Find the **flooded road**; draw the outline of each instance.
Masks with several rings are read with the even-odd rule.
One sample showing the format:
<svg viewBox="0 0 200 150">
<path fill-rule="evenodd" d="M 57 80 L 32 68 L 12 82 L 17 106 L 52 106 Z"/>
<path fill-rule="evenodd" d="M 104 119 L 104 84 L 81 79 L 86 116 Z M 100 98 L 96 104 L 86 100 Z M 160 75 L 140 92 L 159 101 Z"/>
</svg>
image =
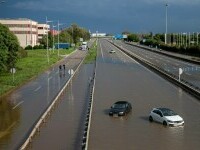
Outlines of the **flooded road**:
<svg viewBox="0 0 200 150">
<path fill-rule="evenodd" d="M 69 80 L 70 76 L 68 73 L 68 70 L 71 69 L 75 70 L 86 54 L 86 52 L 80 51 L 76 51 L 71 55 L 63 60 L 63 61 L 59 63 L 66 65 L 66 70 L 59 71 L 58 66 L 59 64 L 56 65 L 37 77 L 36 79 L 24 85 L 6 97 L 3 97 L 0 101 L 0 149 L 7 149 L 11 150 L 16 149 L 22 144 L 22 142 L 30 131 L 38 118 L 43 114 L 44 110 L 47 108 L 63 86 Z"/>
<path fill-rule="evenodd" d="M 105 150 L 110 149 L 119 150 L 123 149 L 130 150 L 152 150 L 159 149 L 166 150 L 170 149 L 183 150 L 193 149 L 191 150 L 198 150 L 200 146 L 200 102 L 196 99 L 178 87 L 160 77 L 126 56 L 119 51 L 107 42 L 101 39 L 100 43 L 100 47 L 98 52 L 96 85 L 94 97 L 94 101 L 91 124 L 89 142 L 89 150 Z M 161 124 L 155 123 L 156 122 L 150 123 L 148 120 L 148 115 L 153 107 L 167 107 L 172 109 L 184 118 L 185 123 L 185 127 L 165 127 Z M 115 102 L 121 100 L 125 100 L 131 103 L 133 108 L 131 113 L 127 116 L 123 117 L 110 117 L 108 114 L 110 106 Z M 117 52 L 113 54 L 108 54 L 111 49 L 113 49 Z"/>
<path fill-rule="evenodd" d="M 32 144 L 30 149 L 37 150 L 41 149 L 48 150 L 66 150 L 81 149 L 81 145 L 83 133 L 85 115 L 89 98 L 89 81 L 90 77 L 92 77 L 94 69 L 93 70 L 94 65 L 90 64 L 91 65 L 83 65 L 80 70 L 66 89 L 59 102 L 57 107 L 55 109 L 45 125 L 41 129 L 40 134 L 35 137 Z"/>
<path fill-rule="evenodd" d="M 121 41 L 115 41 L 115 43 L 121 46 L 139 56 L 159 67 L 166 71 L 167 72 L 176 76 L 178 76 L 179 72 L 179 68 L 181 68 L 183 69 L 183 73 L 181 75 L 181 79 L 185 80 L 186 81 L 199 88 L 200 88 L 200 65 L 191 63 L 177 59 L 167 56 L 153 52 L 140 48 L 127 44 Z"/>
</svg>

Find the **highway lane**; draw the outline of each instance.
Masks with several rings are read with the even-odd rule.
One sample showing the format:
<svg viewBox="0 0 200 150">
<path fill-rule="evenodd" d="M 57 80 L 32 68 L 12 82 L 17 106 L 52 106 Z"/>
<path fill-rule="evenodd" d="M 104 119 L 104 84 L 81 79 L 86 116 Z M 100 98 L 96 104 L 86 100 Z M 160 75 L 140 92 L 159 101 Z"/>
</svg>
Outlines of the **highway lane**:
<svg viewBox="0 0 200 150">
<path fill-rule="evenodd" d="M 83 58 L 86 54 L 86 51 L 81 51 L 77 50 L 71 55 L 67 57 L 62 61 L 45 72 L 37 77 L 35 80 L 31 81 L 18 89 L 7 97 L 1 100 L 0 107 L 2 107 L 1 112 L 1 124 L 0 128 L 1 133 L 0 140 L 0 149 L 16 149 L 22 141 L 35 122 L 43 112 L 49 105 L 60 90 L 63 85 L 67 82 L 70 77 L 67 70 L 71 69 L 75 70 Z M 59 64 L 63 65 L 64 63 L 66 66 L 66 70 L 59 71 L 58 66 Z"/>
<path fill-rule="evenodd" d="M 183 74 L 181 75 L 181 79 L 183 79 L 187 81 L 200 88 L 200 65 L 190 63 L 180 60 L 175 59 L 167 56 L 156 53 L 140 48 L 133 46 L 130 45 L 120 41 L 115 41 L 115 43 L 140 56 L 145 59 L 162 68 L 166 71 L 175 75 L 178 76 L 178 72 L 179 68 L 182 68 L 183 70 Z"/>
<path fill-rule="evenodd" d="M 130 150 L 141 150 L 146 149 L 151 150 L 160 149 L 165 150 L 169 149 L 184 150 L 192 149 L 195 150 L 199 149 L 200 145 L 200 120 L 199 116 L 200 110 L 200 104 L 198 100 L 188 94 L 178 87 L 160 77 L 156 74 L 145 68 L 119 51 L 118 49 L 112 46 L 106 40 L 100 40 L 100 46 L 97 59 L 97 67 L 96 86 L 94 96 L 94 100 L 89 140 L 89 149 L 93 150 L 112 149 L 119 150 L 123 149 Z M 172 109 L 184 118 L 185 122 L 185 127 L 164 127 L 163 125 L 156 123 L 150 123 L 148 120 L 148 114 L 153 107 L 168 107 Z M 119 100 L 126 100 L 132 103 L 133 109 L 129 116 L 113 118 L 108 115 L 109 109 L 112 104 Z M 116 54 L 109 54 L 110 48 L 116 50 Z"/>
<path fill-rule="evenodd" d="M 94 64 L 84 64 L 77 73 L 64 92 L 52 114 L 45 124 L 41 129 L 39 134 L 35 137 L 31 145 L 30 149 L 35 150 L 54 150 L 61 149 L 66 150 L 81 149 L 82 138 L 83 134 L 84 126 L 84 122 L 86 114 L 87 107 L 89 99 L 89 81 L 92 76 L 94 72 Z"/>
</svg>

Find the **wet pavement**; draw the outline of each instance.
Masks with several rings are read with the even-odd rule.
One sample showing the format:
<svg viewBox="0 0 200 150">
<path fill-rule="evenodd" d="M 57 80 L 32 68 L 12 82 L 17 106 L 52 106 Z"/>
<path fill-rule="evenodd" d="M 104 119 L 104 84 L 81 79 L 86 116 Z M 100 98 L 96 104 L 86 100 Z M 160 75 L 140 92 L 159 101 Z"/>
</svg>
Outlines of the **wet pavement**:
<svg viewBox="0 0 200 150">
<path fill-rule="evenodd" d="M 169 73 L 174 75 L 178 77 L 179 75 L 179 68 L 182 68 L 183 70 L 183 75 L 182 73 L 180 77 L 185 81 L 196 87 L 200 88 L 200 65 L 187 62 L 180 60 L 167 56 L 153 52 L 137 47 L 130 45 L 120 41 L 115 41 L 115 43 L 130 51 L 139 56 L 152 63 L 158 67 L 162 68 L 164 70 Z"/>
<path fill-rule="evenodd" d="M 35 150 L 41 149 L 56 150 L 56 149 L 63 150 L 81 149 L 85 115 L 89 99 L 89 81 L 93 74 L 94 70 L 94 64 L 87 64 L 82 65 L 76 76 L 73 79 L 65 90 L 64 93 L 60 99 L 58 104 L 51 116 L 48 120 L 46 124 L 42 126 L 40 133 L 34 139 L 32 145 L 28 148 Z"/>
<path fill-rule="evenodd" d="M 71 55 L 64 59 L 60 64 L 65 64 L 66 66 L 65 70 L 59 71 L 58 64 L 53 67 L 37 77 L 35 80 L 31 81 L 18 89 L 6 97 L 2 98 L 0 102 L 0 120 L 1 118 L 0 125 L 0 149 L 17 149 L 22 143 L 22 142 L 30 131 L 37 120 L 41 115 L 44 111 L 50 104 L 60 90 L 70 78 L 70 75 L 68 74 L 68 70 L 71 69 L 75 70 L 80 62 L 81 62 L 86 53 L 85 51 L 76 51 Z"/>
<path fill-rule="evenodd" d="M 196 99 L 178 87 L 167 81 L 162 78 L 121 53 L 121 52 L 104 40 L 101 40 L 100 48 L 98 52 L 97 67 L 96 85 L 94 97 L 94 101 L 91 124 L 89 142 L 89 149 L 94 150 L 105 150 L 110 149 L 119 150 L 123 149 L 130 150 L 152 150 L 159 149 L 166 150 L 171 149 L 182 150 L 186 150 L 190 149 L 194 150 L 198 150 L 200 146 L 200 120 L 199 116 L 200 112 L 200 102 Z M 155 122 L 151 123 L 148 120 L 148 115 L 153 107 L 166 107 L 170 108 L 182 116 L 185 122 L 185 127 L 165 127 L 161 124 Z M 124 117 L 110 117 L 108 114 L 110 106 L 118 100 L 126 100 L 130 102 L 133 108 L 131 113 Z M 108 54 L 111 48 L 115 50 L 116 54 Z"/>
</svg>

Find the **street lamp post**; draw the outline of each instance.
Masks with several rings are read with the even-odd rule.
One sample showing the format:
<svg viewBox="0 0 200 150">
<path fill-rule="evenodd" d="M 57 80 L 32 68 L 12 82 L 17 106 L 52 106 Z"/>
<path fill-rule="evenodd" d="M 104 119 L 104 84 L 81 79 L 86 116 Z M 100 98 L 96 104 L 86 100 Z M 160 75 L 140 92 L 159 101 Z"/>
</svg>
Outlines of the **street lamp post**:
<svg viewBox="0 0 200 150">
<path fill-rule="evenodd" d="M 54 31 L 54 27 L 57 27 L 53 25 L 53 54 L 54 52 L 54 36 L 55 32 Z"/>
<path fill-rule="evenodd" d="M 48 24 L 50 22 L 51 22 L 53 21 L 49 21 L 47 18 L 46 16 L 46 20 L 47 34 L 47 60 L 49 65 L 49 56 L 48 43 L 48 31 L 49 33 Z"/>
<path fill-rule="evenodd" d="M 165 37 L 165 44 L 167 44 L 167 31 L 168 33 L 167 28 L 167 20 L 168 22 L 167 17 L 167 10 L 168 4 L 166 2 L 165 6 L 166 10 L 166 24 Z"/>
<path fill-rule="evenodd" d="M 59 21 L 58 19 L 58 26 L 57 24 L 58 28 L 58 58 L 60 54 L 59 53 L 59 33 L 60 35 L 59 26 L 62 25 L 64 24 L 60 24 Z"/>
</svg>

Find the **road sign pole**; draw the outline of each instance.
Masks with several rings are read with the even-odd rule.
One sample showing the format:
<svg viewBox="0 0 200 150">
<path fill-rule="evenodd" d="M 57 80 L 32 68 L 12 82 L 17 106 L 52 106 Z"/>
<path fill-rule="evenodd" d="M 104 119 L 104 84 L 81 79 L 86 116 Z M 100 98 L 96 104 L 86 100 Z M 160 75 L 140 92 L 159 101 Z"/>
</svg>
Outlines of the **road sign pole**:
<svg viewBox="0 0 200 150">
<path fill-rule="evenodd" d="M 180 77 L 183 72 L 183 69 L 181 68 L 179 68 L 179 83 L 180 81 Z"/>
<path fill-rule="evenodd" d="M 12 74 L 12 79 L 14 85 L 14 74 L 16 73 L 16 69 L 15 68 L 11 68 L 10 71 Z"/>
</svg>

